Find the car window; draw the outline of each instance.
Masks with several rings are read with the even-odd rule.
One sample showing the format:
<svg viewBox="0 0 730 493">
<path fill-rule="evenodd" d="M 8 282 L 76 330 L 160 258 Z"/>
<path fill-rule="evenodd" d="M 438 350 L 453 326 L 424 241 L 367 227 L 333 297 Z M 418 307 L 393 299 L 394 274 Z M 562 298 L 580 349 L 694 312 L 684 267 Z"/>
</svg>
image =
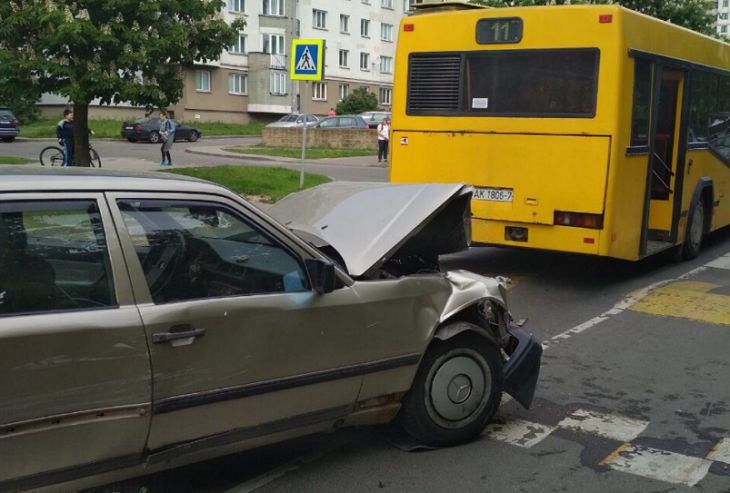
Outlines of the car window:
<svg viewBox="0 0 730 493">
<path fill-rule="evenodd" d="M 118 201 L 119 206 L 136 249 L 154 302 L 161 303 L 204 298 L 303 291 L 310 289 L 308 279 L 298 259 L 287 249 L 256 228 L 235 212 L 219 204 L 187 201 L 146 200 L 142 201 Z"/>
<path fill-rule="evenodd" d="M 284 122 L 292 122 L 296 120 L 297 116 L 298 115 L 292 114 L 288 114 L 281 118 L 279 121 Z"/>
<path fill-rule="evenodd" d="M 337 126 L 338 118 L 331 118 L 323 120 L 318 124 L 320 128 L 333 128 Z"/>
<path fill-rule="evenodd" d="M 317 117 L 313 115 L 309 114 L 311 115 L 307 115 L 307 121 L 310 122 L 314 122 L 318 121 Z"/>
<path fill-rule="evenodd" d="M 25 201 L 0 203 L 0 315 L 107 307 L 116 305 L 108 250 L 99 212 L 95 201 Z"/>
<path fill-rule="evenodd" d="M 11 120 L 15 118 L 13 114 L 11 112 L 5 111 L 0 111 L 0 119 L 7 120 Z"/>
<path fill-rule="evenodd" d="M 355 119 L 350 117 L 346 117 L 348 118 L 342 118 L 341 117 L 339 126 L 342 127 L 349 128 L 354 127 L 356 126 L 355 121 Z"/>
</svg>

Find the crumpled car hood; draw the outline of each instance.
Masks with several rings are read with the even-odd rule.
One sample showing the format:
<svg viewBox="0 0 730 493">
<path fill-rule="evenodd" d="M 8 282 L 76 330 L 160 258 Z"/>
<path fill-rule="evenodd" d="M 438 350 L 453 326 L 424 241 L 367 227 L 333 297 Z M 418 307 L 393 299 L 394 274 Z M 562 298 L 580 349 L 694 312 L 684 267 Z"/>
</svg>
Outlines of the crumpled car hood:
<svg viewBox="0 0 730 493">
<path fill-rule="evenodd" d="M 435 259 L 440 254 L 451 253 L 468 247 L 470 240 L 470 203 L 472 188 L 459 184 L 404 184 L 349 182 L 333 182 L 289 195 L 267 210 L 270 215 L 290 228 L 301 237 L 318 247 L 329 245 L 340 255 L 349 274 L 354 277 L 366 276 L 394 257 L 409 258 L 418 257 Z M 418 262 L 407 262 L 414 267 Z"/>
</svg>

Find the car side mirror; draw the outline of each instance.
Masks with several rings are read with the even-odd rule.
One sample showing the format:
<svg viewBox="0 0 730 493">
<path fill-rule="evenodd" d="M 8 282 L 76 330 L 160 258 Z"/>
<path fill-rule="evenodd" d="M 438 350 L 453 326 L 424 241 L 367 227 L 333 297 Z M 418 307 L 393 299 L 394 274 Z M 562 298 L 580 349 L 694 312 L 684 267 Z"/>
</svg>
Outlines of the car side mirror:
<svg viewBox="0 0 730 493">
<path fill-rule="evenodd" d="M 319 259 L 305 259 L 305 265 L 315 291 L 319 294 L 323 294 L 331 292 L 335 289 L 335 265 L 331 262 Z"/>
</svg>

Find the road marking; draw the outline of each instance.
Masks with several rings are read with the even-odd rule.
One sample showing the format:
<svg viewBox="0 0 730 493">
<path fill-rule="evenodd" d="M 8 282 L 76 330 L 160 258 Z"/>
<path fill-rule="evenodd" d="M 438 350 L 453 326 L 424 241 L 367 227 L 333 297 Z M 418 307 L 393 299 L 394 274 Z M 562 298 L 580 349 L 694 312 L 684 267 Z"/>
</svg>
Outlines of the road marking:
<svg viewBox="0 0 730 493">
<path fill-rule="evenodd" d="M 555 427 L 549 426 L 527 421 L 512 417 L 506 416 L 507 421 L 503 424 L 494 422 L 489 424 L 483 433 L 486 436 L 490 439 L 495 440 L 525 448 L 529 448 L 540 442 L 554 431 Z"/>
<path fill-rule="evenodd" d="M 672 283 L 657 289 L 629 309 L 633 311 L 662 316 L 668 316 L 715 324 L 730 325 L 730 296 L 710 293 L 712 290 L 722 286 L 704 282 L 683 281 Z"/>
<path fill-rule="evenodd" d="M 666 451 L 630 444 L 624 444 L 601 462 L 614 470 L 661 481 L 690 486 L 694 486 L 706 476 L 713 461 Z"/>
<path fill-rule="evenodd" d="M 706 459 L 725 463 L 726 464 L 730 464 L 730 439 L 726 438 L 717 443 L 713 448 L 707 456 Z"/>
<path fill-rule="evenodd" d="M 730 270 L 730 255 L 724 255 L 706 264 L 707 267 L 709 267 L 721 269 Z"/>
<path fill-rule="evenodd" d="M 616 304 L 609 310 L 591 319 L 550 338 L 542 343 L 543 349 L 546 350 L 557 344 L 598 325 L 607 320 L 611 317 L 619 314 L 628 309 L 645 298 L 656 289 L 671 283 L 689 278 L 707 269 L 704 265 L 693 269 L 675 278 L 661 281 L 652 284 L 644 288 L 629 294 L 628 296 Z"/>
<path fill-rule="evenodd" d="M 649 422 L 633 419 L 618 415 L 601 413 L 579 409 L 572 413 L 561 421 L 557 426 L 561 428 L 598 435 L 602 437 L 616 440 L 624 442 L 628 442 L 636 438 L 648 426 Z"/>
</svg>

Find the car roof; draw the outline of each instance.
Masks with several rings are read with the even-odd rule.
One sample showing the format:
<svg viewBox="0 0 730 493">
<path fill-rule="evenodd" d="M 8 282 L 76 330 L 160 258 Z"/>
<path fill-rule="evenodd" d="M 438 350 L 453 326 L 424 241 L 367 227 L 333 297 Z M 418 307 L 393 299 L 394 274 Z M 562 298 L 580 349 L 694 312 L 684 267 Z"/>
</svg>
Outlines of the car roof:
<svg viewBox="0 0 730 493">
<path fill-rule="evenodd" d="M 116 191 L 134 191 L 206 193 L 231 196 L 236 194 L 221 186 L 196 178 L 159 172 L 143 172 L 104 170 L 74 167 L 70 168 L 42 168 L 14 166 L 0 166 L 0 196 L 5 193 L 94 191 L 93 192 Z"/>
</svg>

